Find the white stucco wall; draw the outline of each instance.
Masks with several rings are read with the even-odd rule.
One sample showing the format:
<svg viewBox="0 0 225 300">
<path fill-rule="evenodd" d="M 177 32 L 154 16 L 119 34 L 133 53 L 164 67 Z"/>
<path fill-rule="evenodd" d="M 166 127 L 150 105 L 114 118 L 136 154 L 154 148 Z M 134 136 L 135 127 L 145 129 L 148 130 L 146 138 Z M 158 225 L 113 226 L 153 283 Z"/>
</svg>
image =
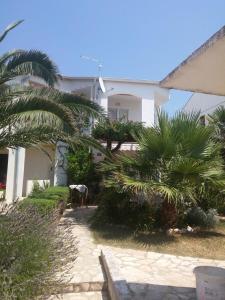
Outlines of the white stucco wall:
<svg viewBox="0 0 225 300">
<path fill-rule="evenodd" d="M 183 111 L 188 112 L 193 112 L 193 111 L 197 112 L 201 112 L 201 115 L 204 115 L 212 113 L 217 107 L 221 105 L 225 106 L 225 97 L 223 96 L 219 96 L 206 94 L 198 93 L 194 93 L 187 102 L 183 108 Z"/>
<path fill-rule="evenodd" d="M 142 121 L 142 104 L 141 99 L 131 96 L 121 97 L 118 95 L 119 96 L 114 95 L 116 96 L 110 97 L 108 99 L 108 107 L 116 108 L 121 109 L 128 109 L 129 113 L 128 118 L 130 119 L 128 120 L 140 122 Z"/>
<path fill-rule="evenodd" d="M 141 121 L 150 127 L 154 122 L 154 105 L 161 106 L 169 99 L 169 90 L 164 88 L 160 87 L 158 82 L 145 80 L 138 80 L 103 78 L 103 82 L 105 87 L 105 91 L 103 94 L 100 86 L 98 77 L 71 77 L 63 76 L 63 78 L 59 80 L 55 87 L 62 91 L 82 93 L 90 99 L 94 100 L 103 107 L 107 113 L 108 107 L 113 107 L 117 101 L 111 100 L 117 95 L 130 95 L 130 99 L 123 98 L 120 102 L 120 107 L 123 108 L 129 109 L 130 115 L 130 119 L 134 121 Z M 40 83 L 38 84 L 43 84 L 44 82 L 37 78 L 31 77 L 30 81 Z M 140 99 L 141 103 L 138 101 L 134 102 L 132 98 Z"/>
<path fill-rule="evenodd" d="M 142 98 L 141 103 L 142 101 L 142 122 L 143 122 L 145 126 L 150 127 L 154 125 L 155 123 L 155 104 L 153 99 L 150 99 Z"/>
<path fill-rule="evenodd" d="M 33 181 L 37 180 L 40 181 L 49 181 L 51 185 L 52 183 L 53 185 L 54 175 L 54 167 L 55 151 L 53 146 L 43 146 L 43 149 L 50 155 L 51 159 L 42 151 L 36 148 L 32 148 L 26 149 L 26 155 L 24 171 L 23 186 L 23 196 L 26 196 L 28 192 L 29 193 L 31 188 L 30 183 L 31 179 Z"/>
</svg>

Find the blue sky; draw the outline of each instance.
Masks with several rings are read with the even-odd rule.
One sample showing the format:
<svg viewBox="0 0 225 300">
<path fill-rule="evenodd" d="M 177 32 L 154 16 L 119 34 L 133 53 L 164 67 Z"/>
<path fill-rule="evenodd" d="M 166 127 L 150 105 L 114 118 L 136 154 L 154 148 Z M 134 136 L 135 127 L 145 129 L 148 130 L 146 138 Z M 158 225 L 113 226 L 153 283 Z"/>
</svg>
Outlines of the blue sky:
<svg viewBox="0 0 225 300">
<path fill-rule="evenodd" d="M 224 24 L 225 18 L 225 0 L 161 0 L 155 1 L 147 0 L 12 0 L 1 0 L 0 23 L 0 30 L 12 22 L 19 19 L 25 19 L 24 23 L 14 30 L 1 45 L 1 53 L 13 48 L 39 49 L 47 53 L 57 64 L 62 74 L 74 76 L 85 75 L 97 75 L 97 68 L 96 63 L 81 59 L 80 54 L 99 58 L 103 63 L 103 76 L 139 79 L 161 80 L 174 68 L 194 50 L 198 47 Z M 170 99 L 165 109 L 171 114 L 183 106 L 190 94 L 185 92 L 172 91 Z"/>
</svg>

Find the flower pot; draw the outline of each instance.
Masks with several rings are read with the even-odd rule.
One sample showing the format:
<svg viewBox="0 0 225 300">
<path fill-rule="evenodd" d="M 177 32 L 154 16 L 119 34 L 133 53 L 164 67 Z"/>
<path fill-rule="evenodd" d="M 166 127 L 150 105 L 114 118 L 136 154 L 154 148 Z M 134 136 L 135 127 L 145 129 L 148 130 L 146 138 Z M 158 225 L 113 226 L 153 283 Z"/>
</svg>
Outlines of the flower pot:
<svg viewBox="0 0 225 300">
<path fill-rule="evenodd" d="M 194 273 L 196 277 L 196 292 L 197 300 L 225 300 L 225 269 L 217 267 L 203 266 L 199 266 L 194 269 Z"/>
</svg>

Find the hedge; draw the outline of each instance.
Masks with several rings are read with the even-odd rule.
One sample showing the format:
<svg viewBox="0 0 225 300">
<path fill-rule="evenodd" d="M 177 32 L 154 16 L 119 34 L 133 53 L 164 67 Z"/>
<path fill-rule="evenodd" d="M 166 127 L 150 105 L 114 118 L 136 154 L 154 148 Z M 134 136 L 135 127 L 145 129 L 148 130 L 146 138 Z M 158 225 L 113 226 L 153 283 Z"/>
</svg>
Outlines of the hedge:
<svg viewBox="0 0 225 300">
<path fill-rule="evenodd" d="M 21 207 L 34 206 L 36 207 L 38 211 L 42 214 L 44 213 L 48 213 L 52 211 L 56 208 L 58 207 L 60 199 L 61 200 L 63 200 L 65 204 L 66 203 L 68 199 L 69 193 L 68 187 L 57 186 L 55 187 L 50 187 L 44 190 L 35 191 L 28 197 L 21 202 Z"/>
</svg>

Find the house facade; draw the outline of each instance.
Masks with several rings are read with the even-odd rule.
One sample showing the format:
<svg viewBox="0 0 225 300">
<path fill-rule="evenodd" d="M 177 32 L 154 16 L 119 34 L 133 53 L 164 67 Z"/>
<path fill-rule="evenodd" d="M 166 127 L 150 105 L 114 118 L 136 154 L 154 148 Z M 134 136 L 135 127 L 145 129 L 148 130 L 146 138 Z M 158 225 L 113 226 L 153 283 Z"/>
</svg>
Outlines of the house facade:
<svg viewBox="0 0 225 300">
<path fill-rule="evenodd" d="M 145 126 L 153 126 L 156 120 L 156 110 L 161 108 L 164 103 L 168 101 L 169 97 L 168 89 L 160 87 L 158 82 L 152 81 L 89 77 L 71 77 L 63 76 L 58 82 L 55 88 L 65 92 L 85 95 L 89 99 L 101 105 L 105 111 L 112 120 L 125 120 L 143 122 Z M 41 186 L 46 185 L 67 185 L 65 152 L 67 152 L 67 145 L 59 142 L 56 146 L 50 145 L 40 145 L 27 149 L 23 148 L 11 149 L 5 149 L 0 151 L 0 179 L 6 183 L 6 192 L 5 197 L 7 202 L 10 203 L 20 198 L 28 195 L 32 190 L 34 182 L 37 181 Z M 18 78 L 19 84 L 39 86 L 44 84 L 40 79 L 30 77 Z M 134 150 L 136 145 L 130 144 L 124 144 L 122 150 Z"/>
<path fill-rule="evenodd" d="M 189 99 L 183 108 L 183 111 L 187 113 L 195 112 L 199 112 L 200 114 L 200 120 L 203 124 L 207 124 L 207 116 L 213 113 L 217 108 L 221 106 L 225 106 L 225 96 L 212 95 L 208 94 L 198 93 L 194 93 Z"/>
</svg>

